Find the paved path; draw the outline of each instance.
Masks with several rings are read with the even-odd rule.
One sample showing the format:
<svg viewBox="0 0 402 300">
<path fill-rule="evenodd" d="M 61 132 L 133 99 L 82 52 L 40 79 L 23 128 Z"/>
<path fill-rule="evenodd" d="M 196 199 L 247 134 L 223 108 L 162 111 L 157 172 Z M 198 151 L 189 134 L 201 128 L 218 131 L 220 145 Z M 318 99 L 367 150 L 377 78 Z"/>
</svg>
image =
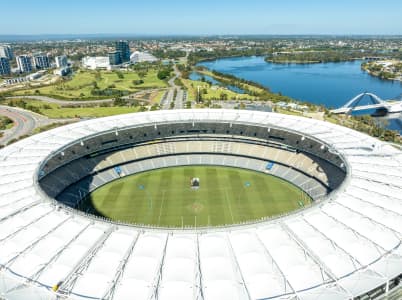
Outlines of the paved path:
<svg viewBox="0 0 402 300">
<path fill-rule="evenodd" d="M 178 69 L 176 65 L 175 66 L 174 64 L 173 69 L 175 75 L 168 81 L 169 86 L 171 87 L 167 94 L 162 98 L 160 105 L 162 109 L 169 109 L 171 108 L 171 104 L 173 101 L 174 105 L 174 109 L 178 109 L 183 108 L 184 95 L 185 96 L 186 96 L 185 92 L 181 89 L 181 87 L 176 85 L 175 82 L 176 79 L 181 77 L 181 73 Z M 175 89 L 177 92 L 176 97 L 174 97 L 174 93 Z"/>
<path fill-rule="evenodd" d="M 29 95 L 31 96 L 15 96 L 7 97 L 7 99 L 28 99 L 41 101 L 46 102 L 59 104 L 63 105 L 71 105 L 78 104 L 76 105 L 85 104 L 108 103 L 112 102 L 115 99 L 110 99 L 90 100 L 85 101 L 83 100 L 62 100 L 49 97 L 45 96 L 33 95 Z"/>
<path fill-rule="evenodd" d="M 175 80 L 180 77 L 181 77 L 181 73 L 178 69 L 176 65 L 175 66 L 174 64 L 173 69 L 175 75 L 168 81 L 169 86 L 173 87 L 171 88 L 176 88 L 180 89 L 180 87 L 175 84 Z"/>
<path fill-rule="evenodd" d="M 175 105 L 174 108 L 177 109 L 182 109 L 183 107 L 183 105 L 185 93 L 181 88 L 180 90 L 178 90 L 175 101 Z"/>
<path fill-rule="evenodd" d="M 9 99 L 30 99 L 35 100 L 52 103 L 63 105 L 72 105 L 93 104 L 110 103 L 114 101 L 114 98 L 112 99 L 87 100 L 64 100 L 52 98 L 47 96 L 33 95 L 29 95 L 27 96 L 11 96 L 6 98 Z M 125 96 L 121 97 L 124 99 L 129 99 L 134 98 L 138 95 L 142 94 L 145 92 L 150 92 L 157 91 L 165 89 L 166 88 L 161 88 L 159 89 L 149 89 L 141 91 Z"/>
<path fill-rule="evenodd" d="M 4 135 L 0 139 L 0 144 L 5 145 L 10 141 L 33 132 L 35 128 L 55 123 L 73 121 L 79 120 L 77 119 L 50 119 L 44 116 L 25 110 L 18 108 L 0 105 L 0 115 L 5 116 L 14 121 L 14 126 L 10 129 L 3 131 Z"/>
<path fill-rule="evenodd" d="M 169 89 L 167 93 L 163 96 L 161 100 L 160 105 L 162 109 L 168 109 L 170 108 L 170 104 L 173 100 L 174 93 L 174 89 Z"/>
</svg>

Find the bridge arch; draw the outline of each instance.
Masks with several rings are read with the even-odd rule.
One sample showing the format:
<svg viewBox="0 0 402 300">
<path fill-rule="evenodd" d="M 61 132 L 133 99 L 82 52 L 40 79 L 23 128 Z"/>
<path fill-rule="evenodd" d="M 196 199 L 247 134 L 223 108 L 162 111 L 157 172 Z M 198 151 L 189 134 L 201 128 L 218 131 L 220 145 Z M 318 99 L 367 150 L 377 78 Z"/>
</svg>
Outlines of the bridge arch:
<svg viewBox="0 0 402 300">
<path fill-rule="evenodd" d="M 372 104 L 386 104 L 386 101 L 383 100 L 378 96 L 372 93 L 366 92 L 365 92 L 358 95 L 350 100 L 344 105 L 343 104 L 342 108 L 346 108 L 351 109 L 355 108 L 365 96 L 369 96 L 370 101 L 371 99 Z"/>
</svg>

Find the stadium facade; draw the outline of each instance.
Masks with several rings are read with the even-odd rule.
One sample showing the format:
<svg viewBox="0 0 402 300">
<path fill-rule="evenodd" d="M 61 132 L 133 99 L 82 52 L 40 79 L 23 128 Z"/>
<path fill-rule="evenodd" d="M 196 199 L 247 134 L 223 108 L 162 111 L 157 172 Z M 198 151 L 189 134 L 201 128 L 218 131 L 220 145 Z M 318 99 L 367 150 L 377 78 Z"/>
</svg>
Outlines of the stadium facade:
<svg viewBox="0 0 402 300">
<path fill-rule="evenodd" d="M 0 297 L 7 299 L 255 299 L 359 299 L 380 297 L 400 287 L 402 268 L 402 152 L 393 146 L 358 132 L 329 123 L 282 114 L 235 110 L 173 110 L 109 117 L 76 123 L 32 136 L 0 150 Z M 195 164 L 226 165 L 266 172 L 284 179 L 300 187 L 314 199 L 314 205 L 279 217 L 217 227 L 191 228 L 158 228 L 140 224 L 130 225 L 113 222 L 80 211 L 80 202 L 93 190 L 123 176 L 163 167 Z"/>
</svg>

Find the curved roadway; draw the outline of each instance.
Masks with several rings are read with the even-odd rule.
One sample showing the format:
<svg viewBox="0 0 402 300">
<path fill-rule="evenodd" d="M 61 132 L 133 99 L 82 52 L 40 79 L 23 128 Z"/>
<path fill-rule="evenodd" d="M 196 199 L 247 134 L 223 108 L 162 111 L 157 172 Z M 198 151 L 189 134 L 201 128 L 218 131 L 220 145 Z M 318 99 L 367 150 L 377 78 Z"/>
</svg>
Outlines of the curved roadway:
<svg viewBox="0 0 402 300">
<path fill-rule="evenodd" d="M 0 139 L 0 145 L 5 145 L 14 139 L 17 139 L 22 136 L 32 133 L 35 128 L 53 123 L 62 122 L 67 122 L 72 120 L 70 119 L 50 119 L 46 117 L 27 110 L 21 109 L 19 108 L 0 105 L 0 115 L 6 116 L 14 122 L 14 125 L 11 129 L 3 131 L 3 135 Z"/>
</svg>

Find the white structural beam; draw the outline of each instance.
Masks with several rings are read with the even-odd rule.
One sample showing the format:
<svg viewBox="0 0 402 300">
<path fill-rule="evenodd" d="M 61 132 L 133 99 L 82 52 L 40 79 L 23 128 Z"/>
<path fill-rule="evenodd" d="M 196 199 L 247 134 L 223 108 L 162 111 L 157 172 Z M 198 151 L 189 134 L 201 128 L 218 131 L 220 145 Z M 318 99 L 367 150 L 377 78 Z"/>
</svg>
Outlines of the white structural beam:
<svg viewBox="0 0 402 300">
<path fill-rule="evenodd" d="M 113 298 L 113 293 L 114 295 L 115 288 L 123 273 L 124 273 L 124 269 L 132 253 L 138 239 L 140 235 L 140 233 L 138 233 L 136 237 L 133 240 L 126 253 L 122 259 L 120 264 L 114 276 L 114 278 L 110 283 L 109 287 L 106 290 L 106 292 L 102 298 L 103 299 L 108 300 Z"/>
<path fill-rule="evenodd" d="M 306 243 L 302 241 L 292 229 L 283 222 L 280 224 L 284 231 L 286 231 L 291 237 L 303 250 L 306 255 L 307 255 L 320 267 L 321 271 L 325 273 L 333 282 L 337 282 L 337 277 L 331 270 L 319 257 L 315 255 L 313 251 Z M 325 277 L 323 275 L 323 281 L 325 281 Z"/>
<path fill-rule="evenodd" d="M 289 294 L 293 294 L 297 296 L 297 292 L 292 286 L 286 277 L 283 271 L 279 266 L 275 260 L 274 261 L 273 257 L 261 239 L 257 233 L 254 233 L 256 238 L 258 242 L 264 250 L 265 254 L 275 267 L 275 268 L 281 275 L 283 279 L 285 288 L 285 294 L 287 295 Z M 288 286 L 291 290 L 289 291 L 287 291 Z"/>
<path fill-rule="evenodd" d="M 112 232 L 116 230 L 117 227 L 111 226 L 98 240 L 86 253 L 65 278 L 62 280 L 57 292 L 61 295 L 68 295 L 73 287 L 77 278 L 81 272 L 85 270 L 88 266 L 91 260 L 96 254 L 97 252 L 103 245 Z"/>
</svg>

